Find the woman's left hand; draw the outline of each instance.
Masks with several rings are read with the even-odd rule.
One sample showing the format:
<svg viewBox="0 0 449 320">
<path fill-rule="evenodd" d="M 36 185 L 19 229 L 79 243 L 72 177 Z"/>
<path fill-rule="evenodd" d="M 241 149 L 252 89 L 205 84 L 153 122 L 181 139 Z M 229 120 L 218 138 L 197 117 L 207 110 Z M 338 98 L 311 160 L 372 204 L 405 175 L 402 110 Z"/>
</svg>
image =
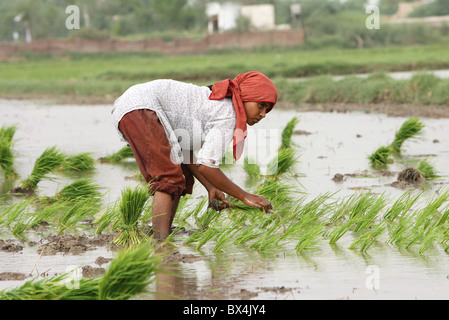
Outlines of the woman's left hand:
<svg viewBox="0 0 449 320">
<path fill-rule="evenodd" d="M 220 211 L 226 208 L 230 207 L 229 202 L 226 200 L 225 195 L 222 191 L 216 188 L 211 188 L 208 190 L 209 196 L 209 206 L 213 208 L 218 211 Z"/>
</svg>

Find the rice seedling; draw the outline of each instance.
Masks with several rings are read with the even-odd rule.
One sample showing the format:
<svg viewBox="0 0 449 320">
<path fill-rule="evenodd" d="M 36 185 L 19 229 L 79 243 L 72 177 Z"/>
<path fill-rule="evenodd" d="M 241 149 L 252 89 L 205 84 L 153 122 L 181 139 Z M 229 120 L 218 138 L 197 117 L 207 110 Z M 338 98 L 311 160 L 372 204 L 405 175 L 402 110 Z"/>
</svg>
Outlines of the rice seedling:
<svg viewBox="0 0 449 320">
<path fill-rule="evenodd" d="M 370 192 L 366 192 L 354 197 L 350 197 L 347 202 L 343 202 L 342 205 L 344 208 L 348 208 L 347 213 L 347 219 L 335 227 L 330 234 L 330 244 L 334 244 L 348 231 L 352 229 L 359 231 L 368 225 L 370 225 L 384 205 L 384 200 L 381 198 L 377 199 Z"/>
<path fill-rule="evenodd" d="M 74 201 L 82 199 L 100 199 L 101 194 L 99 190 L 102 188 L 89 179 L 82 178 L 76 180 L 70 184 L 62 188 L 55 196 L 56 199 L 61 199 L 74 200 Z"/>
<path fill-rule="evenodd" d="M 370 248 L 385 231 L 387 227 L 385 221 L 383 221 L 378 224 L 372 227 L 369 231 L 365 232 L 358 237 L 349 247 L 349 249 L 355 249 L 359 247 L 360 247 L 359 251 L 364 253 L 365 252 Z"/>
<path fill-rule="evenodd" d="M 97 286 L 96 287 L 97 279 L 78 279 L 79 288 L 75 290 L 63 283 L 69 280 L 69 272 L 61 275 L 49 278 L 44 278 L 39 280 L 35 279 L 27 281 L 19 287 L 0 291 L 0 300 L 93 300 L 98 297 Z"/>
<path fill-rule="evenodd" d="M 35 200 L 34 198 L 30 197 L 31 198 L 26 198 L 13 204 L 9 206 L 5 205 L 2 206 L 0 212 L 0 226 L 8 227 L 18 221 L 20 217 L 26 214 L 28 210 Z"/>
<path fill-rule="evenodd" d="M 400 154 L 403 143 L 407 140 L 415 138 L 421 134 L 424 127 L 424 124 L 417 118 L 412 117 L 407 120 L 403 123 L 398 131 L 396 131 L 393 141 L 390 145 L 386 146 L 382 146 L 378 148 L 375 152 L 368 156 L 370 163 L 374 166 L 384 166 L 394 161 L 390 157 L 393 153 Z"/>
<path fill-rule="evenodd" d="M 20 182 L 20 185 L 12 190 L 13 193 L 33 193 L 37 187 L 38 184 L 41 180 L 49 177 L 48 175 L 61 165 L 65 159 L 65 155 L 57 149 L 54 145 L 53 147 L 47 148 L 36 160 L 32 171 L 30 175 L 25 179 Z"/>
<path fill-rule="evenodd" d="M 383 166 L 393 162 L 393 159 L 390 158 L 391 150 L 392 152 L 391 147 L 387 146 L 381 146 L 374 152 L 368 157 L 370 162 L 373 166 Z"/>
<path fill-rule="evenodd" d="M 425 159 L 421 161 L 418 166 L 417 169 L 423 175 L 425 179 L 430 180 L 432 180 L 438 178 L 439 176 L 433 166 L 429 163 L 427 159 Z"/>
<path fill-rule="evenodd" d="M 121 222 L 121 214 L 118 207 L 119 203 L 118 201 L 114 203 L 109 205 L 108 205 L 103 213 L 95 218 L 94 223 L 96 227 L 95 233 L 100 234 L 108 228 L 113 231 L 117 229 Z"/>
<path fill-rule="evenodd" d="M 288 148 L 292 148 L 292 144 L 291 140 L 294 130 L 296 126 L 299 122 L 299 120 L 297 117 L 293 117 L 287 124 L 284 128 L 281 135 L 281 144 L 280 149 Z"/>
<path fill-rule="evenodd" d="M 203 213 L 200 217 L 196 217 L 196 224 L 200 230 L 205 230 L 209 228 L 212 221 L 215 221 L 221 214 L 221 212 L 208 207 Z"/>
<path fill-rule="evenodd" d="M 4 176 L 6 179 L 13 178 L 17 177 L 17 173 L 15 171 L 13 167 L 14 161 L 14 155 L 12 151 L 13 142 L 13 138 L 16 130 L 16 126 L 14 125 L 8 127 L 4 126 L 0 128 L 0 167 L 3 171 Z"/>
<path fill-rule="evenodd" d="M 404 192 L 385 213 L 383 216 L 384 220 L 391 224 L 397 219 L 406 215 L 420 198 L 422 194 L 421 192 L 415 196 L 412 195 L 412 190 L 407 190 L 409 191 Z"/>
<path fill-rule="evenodd" d="M 127 145 L 123 147 L 118 151 L 105 157 L 101 158 L 100 157 L 100 161 L 110 163 L 117 163 L 129 158 L 134 158 L 134 155 L 130 146 Z"/>
<path fill-rule="evenodd" d="M 52 197 L 42 197 L 38 200 L 40 204 L 49 204 L 53 203 L 57 201 L 74 201 L 90 200 L 93 202 L 101 202 L 101 188 L 90 179 L 85 178 L 81 178 L 74 181 L 70 184 L 65 186 Z"/>
<path fill-rule="evenodd" d="M 182 197 L 180 201 L 180 205 L 178 207 L 178 211 L 175 217 L 175 221 L 182 223 L 186 223 L 186 222 L 189 218 L 193 216 L 195 220 L 196 221 L 197 221 L 199 213 L 203 210 L 206 205 L 208 201 L 207 197 L 204 197 L 200 200 L 193 204 L 191 204 L 193 202 L 192 200 L 189 206 L 184 201 L 188 201 L 186 197 Z"/>
<path fill-rule="evenodd" d="M 363 232 L 369 229 L 373 226 L 375 221 L 379 216 L 381 212 L 386 206 L 387 200 L 384 193 L 378 197 L 376 196 L 369 199 L 370 204 L 369 208 L 365 210 L 364 214 L 360 216 L 360 218 L 355 227 L 353 232 Z"/>
<path fill-rule="evenodd" d="M 111 222 L 113 229 L 118 231 L 118 235 L 114 238 L 113 242 L 117 245 L 121 246 L 134 244 L 138 244 L 148 238 L 148 237 L 139 226 L 139 222 L 144 212 L 148 210 L 147 202 L 150 196 L 146 189 L 140 186 L 133 189 L 126 187 L 122 192 L 117 206 L 112 207 L 113 211 L 104 212 L 110 216 L 103 219 L 99 222 L 101 226 L 100 229 L 104 227 L 104 222 Z"/>
<path fill-rule="evenodd" d="M 393 142 L 391 143 L 392 151 L 400 154 L 401 150 L 403 144 L 406 140 L 416 138 L 422 131 L 425 126 L 420 120 L 420 119 L 412 117 L 405 121 L 400 128 L 395 134 Z"/>
<path fill-rule="evenodd" d="M 277 157 L 273 158 L 268 165 L 267 172 L 273 179 L 277 179 L 282 175 L 287 173 L 291 170 L 294 165 L 298 163 L 297 155 L 295 150 L 291 148 L 283 148 L 279 149 Z"/>
<path fill-rule="evenodd" d="M 261 174 L 260 167 L 251 159 L 247 157 L 245 157 L 243 167 L 247 175 L 251 178 L 259 178 Z"/>
<path fill-rule="evenodd" d="M 216 237 L 216 242 L 213 248 L 213 252 L 221 252 L 225 250 L 223 249 L 222 249 L 225 244 L 229 243 L 231 239 L 233 239 L 235 235 L 239 230 L 239 229 L 238 225 L 233 222 L 229 222 L 229 224 L 223 229 L 226 230 Z"/>
<path fill-rule="evenodd" d="M 71 279 L 71 274 L 67 273 L 57 276 L 38 280 L 34 279 L 26 282 L 19 287 L 0 291 L 0 300 L 126 300 L 131 298 L 138 294 L 147 290 L 148 285 L 155 281 L 155 274 L 161 271 L 161 258 L 156 254 L 154 246 L 149 242 L 137 246 L 133 246 L 124 250 L 119 251 L 107 268 L 102 277 Z M 76 287 L 69 281 L 76 281 Z"/>
<path fill-rule="evenodd" d="M 146 287 L 155 280 L 155 275 L 161 271 L 161 261 L 160 256 L 156 255 L 156 248 L 154 244 L 150 242 L 145 242 L 137 246 L 133 246 L 125 250 L 120 251 L 111 262 L 105 273 L 100 279 L 98 285 L 98 300 L 125 300 L 130 298 L 141 292 L 145 291 Z"/>
<path fill-rule="evenodd" d="M 413 225 L 410 229 L 410 233 L 405 235 L 404 239 L 405 247 L 406 249 L 417 243 L 422 243 L 423 245 L 420 250 L 421 254 L 429 247 L 432 242 L 440 237 L 441 229 L 436 226 L 441 226 L 442 221 L 439 219 L 440 215 L 440 207 L 449 200 L 449 190 L 447 190 L 440 195 L 429 199 L 424 208 L 416 212 L 416 218 Z"/>
<path fill-rule="evenodd" d="M 73 155 L 68 155 L 63 162 L 59 168 L 59 171 L 64 172 L 82 172 L 91 171 L 95 169 L 95 161 L 89 152 L 84 152 L 86 153 L 81 153 Z"/>
<path fill-rule="evenodd" d="M 82 198 L 77 199 L 79 200 L 74 201 L 70 199 L 60 203 L 60 207 L 59 210 L 56 210 L 56 215 L 52 216 L 58 228 L 58 233 L 60 234 L 67 229 L 75 230 L 81 221 L 86 220 L 94 219 L 95 215 L 99 212 L 100 208 L 98 204 L 98 199 Z"/>
</svg>

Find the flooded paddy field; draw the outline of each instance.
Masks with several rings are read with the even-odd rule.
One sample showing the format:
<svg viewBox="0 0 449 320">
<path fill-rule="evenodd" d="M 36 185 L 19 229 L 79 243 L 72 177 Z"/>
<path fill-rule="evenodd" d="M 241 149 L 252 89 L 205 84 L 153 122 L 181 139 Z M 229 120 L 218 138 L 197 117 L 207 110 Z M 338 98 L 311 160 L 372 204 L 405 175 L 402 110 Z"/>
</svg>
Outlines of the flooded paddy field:
<svg viewBox="0 0 449 320">
<path fill-rule="evenodd" d="M 356 235 L 348 231 L 335 245 L 324 239 L 311 249 L 298 253 L 293 243 L 265 253 L 246 246 L 229 246 L 218 252 L 213 250 L 214 242 L 208 242 L 199 249 L 184 242 L 189 236 L 189 229 L 176 235 L 174 239 L 176 249 L 167 260 L 167 267 L 174 273 L 160 274 L 152 290 L 160 294 L 145 294 L 137 298 L 150 299 L 279 299 L 449 299 L 449 257 L 443 246 L 434 245 L 422 254 L 413 248 L 409 249 L 400 248 L 379 239 L 365 252 L 348 249 Z M 396 131 L 407 118 L 360 112 L 306 112 L 275 110 L 262 122 L 250 130 L 250 136 L 257 136 L 256 143 L 247 143 L 248 155 L 271 144 L 276 152 L 283 127 L 295 116 L 299 119 L 292 141 L 297 151 L 298 162 L 293 169 L 296 180 L 295 187 L 312 199 L 330 192 L 335 200 L 368 191 L 378 195 L 384 193 L 394 199 L 410 189 L 414 192 L 422 191 L 424 200 L 441 193 L 449 183 L 449 119 L 420 118 L 425 125 L 421 138 L 405 143 L 401 158 L 381 170 L 373 170 L 367 157 L 380 146 L 390 143 Z M 0 178 L 0 205 L 8 206 L 22 200 L 8 192 L 31 172 L 36 158 L 48 147 L 55 146 L 67 153 L 91 152 L 95 160 L 115 152 L 124 146 L 112 124 L 109 105 L 46 105 L 23 101 L 11 101 L 1 100 L 0 105 L 0 126 L 17 125 L 13 149 L 15 154 L 14 167 L 20 178 L 15 180 Z M 89 266 L 86 271 L 99 272 L 116 253 L 108 245 L 110 238 L 97 239 L 94 232 L 66 230 L 58 239 L 50 238 L 57 233 L 45 228 L 26 231 L 23 237 L 16 237 L 6 228 L 0 228 L 1 235 L 0 266 L 0 290 L 18 285 L 39 275 L 44 277 L 66 272 L 75 266 Z M 103 198 L 104 207 L 116 201 L 124 187 L 139 185 L 137 165 L 131 160 L 120 164 L 96 163 L 94 172 L 87 174 L 106 191 Z M 426 182 L 418 188 L 396 184 L 398 175 L 405 167 L 416 166 L 423 158 L 430 161 L 440 177 Z M 53 175 L 53 179 L 44 179 L 39 184 L 37 192 L 39 196 L 51 196 L 78 176 Z M 223 169 L 230 178 L 241 186 L 251 187 L 240 162 Z M 200 199 L 207 194 L 198 182 L 191 199 Z M 53 242 L 61 245 L 46 253 L 39 249 L 41 244 Z M 75 247 L 63 248 L 67 243 L 75 243 Z"/>
</svg>

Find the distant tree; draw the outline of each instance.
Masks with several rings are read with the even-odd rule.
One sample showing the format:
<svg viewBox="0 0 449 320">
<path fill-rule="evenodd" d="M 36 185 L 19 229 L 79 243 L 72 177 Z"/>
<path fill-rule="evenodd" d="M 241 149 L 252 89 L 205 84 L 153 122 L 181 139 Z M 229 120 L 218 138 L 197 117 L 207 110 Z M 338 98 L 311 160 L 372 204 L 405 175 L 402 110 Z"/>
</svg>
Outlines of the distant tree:
<svg viewBox="0 0 449 320">
<path fill-rule="evenodd" d="M 431 2 L 423 5 L 416 8 L 410 13 L 409 17 L 417 17 L 436 16 L 440 16 L 449 15 L 449 0 L 436 0 L 433 2 Z"/>
</svg>

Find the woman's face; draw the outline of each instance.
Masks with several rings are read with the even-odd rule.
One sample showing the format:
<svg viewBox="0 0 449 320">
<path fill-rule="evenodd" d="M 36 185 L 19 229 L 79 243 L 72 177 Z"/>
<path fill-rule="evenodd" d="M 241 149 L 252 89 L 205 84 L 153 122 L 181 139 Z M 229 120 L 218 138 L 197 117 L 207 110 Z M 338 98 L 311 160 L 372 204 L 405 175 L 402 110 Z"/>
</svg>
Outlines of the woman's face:
<svg viewBox="0 0 449 320">
<path fill-rule="evenodd" d="M 267 112 L 270 111 L 273 106 L 273 103 L 263 102 L 244 102 L 245 114 L 246 112 L 247 120 L 247 124 L 251 126 L 257 123 L 264 118 L 265 118 Z"/>
</svg>

